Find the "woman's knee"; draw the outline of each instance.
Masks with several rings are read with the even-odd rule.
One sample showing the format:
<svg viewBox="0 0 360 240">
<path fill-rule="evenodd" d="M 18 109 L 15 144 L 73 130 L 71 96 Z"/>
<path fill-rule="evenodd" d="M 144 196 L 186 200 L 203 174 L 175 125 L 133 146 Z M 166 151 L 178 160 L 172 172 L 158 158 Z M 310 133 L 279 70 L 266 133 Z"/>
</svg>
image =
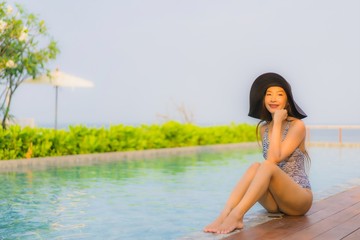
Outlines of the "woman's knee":
<svg viewBox="0 0 360 240">
<path fill-rule="evenodd" d="M 271 161 L 267 160 L 264 161 L 260 164 L 269 168 L 272 168 L 277 167 L 277 164 Z"/>
<path fill-rule="evenodd" d="M 278 168 L 277 164 L 267 160 L 263 161 L 261 164 L 261 168 L 263 168 L 267 170 L 268 171 L 274 172 L 273 171 L 278 169 Z"/>
<path fill-rule="evenodd" d="M 261 165 L 261 163 L 257 162 L 255 162 L 251 164 L 249 168 L 249 170 L 256 171 Z"/>
<path fill-rule="evenodd" d="M 249 174 L 254 175 L 258 169 L 261 165 L 262 164 L 258 162 L 254 162 L 256 163 L 253 163 L 250 165 L 245 173 L 245 174 Z"/>
<path fill-rule="evenodd" d="M 257 168 L 262 164 L 259 162 L 255 162 L 253 163 L 252 163 L 250 167 L 253 168 Z"/>
</svg>

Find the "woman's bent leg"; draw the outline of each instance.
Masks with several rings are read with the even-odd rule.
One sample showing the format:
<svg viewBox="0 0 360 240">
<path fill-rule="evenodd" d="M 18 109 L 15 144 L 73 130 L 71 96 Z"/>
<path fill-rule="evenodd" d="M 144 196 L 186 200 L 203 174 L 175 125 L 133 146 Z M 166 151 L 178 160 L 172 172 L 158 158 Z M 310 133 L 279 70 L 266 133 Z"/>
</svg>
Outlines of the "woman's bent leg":
<svg viewBox="0 0 360 240">
<path fill-rule="evenodd" d="M 241 200 L 245 194 L 245 193 L 249 187 L 256 173 L 256 172 L 261 164 L 259 163 L 255 163 L 250 166 L 234 188 L 227 201 L 224 208 L 220 214 L 211 224 L 207 225 L 204 229 L 205 232 L 216 232 L 218 228 L 222 223 L 225 218 L 227 217 L 234 207 L 236 207 Z"/>
<path fill-rule="evenodd" d="M 241 200 L 219 227 L 216 233 L 228 233 L 238 228 L 243 228 L 243 218 L 245 214 L 255 203 L 261 199 L 266 201 L 265 195 L 269 190 L 273 198 L 268 198 L 272 201 L 275 201 L 280 210 L 287 214 L 296 215 L 305 214 L 310 207 L 312 202 L 312 196 L 311 191 L 304 189 L 296 183 L 274 163 L 266 161 L 264 161 L 258 169 L 247 191 Z"/>
</svg>

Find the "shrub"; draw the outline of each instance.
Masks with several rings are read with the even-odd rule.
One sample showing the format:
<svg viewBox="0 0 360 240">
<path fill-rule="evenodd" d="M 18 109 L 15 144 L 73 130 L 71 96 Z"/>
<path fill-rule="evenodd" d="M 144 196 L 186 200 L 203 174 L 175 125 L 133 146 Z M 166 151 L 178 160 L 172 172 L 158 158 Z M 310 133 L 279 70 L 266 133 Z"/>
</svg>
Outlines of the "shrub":
<svg viewBox="0 0 360 240">
<path fill-rule="evenodd" d="M 0 128 L 0 159 L 4 160 L 9 159 L 14 159 L 36 157 L 59 156 L 81 154 L 152 149 L 205 145 L 235 143 L 256 141 L 255 126 L 246 124 L 239 124 L 231 123 L 230 125 L 216 126 L 197 126 L 189 123 L 183 124 L 172 120 L 161 125 L 143 125 L 137 126 L 113 125 L 108 128 L 90 128 L 83 125 L 73 126 L 69 126 L 69 130 L 57 130 L 42 128 L 35 128 L 12 126 L 7 130 Z"/>
</svg>

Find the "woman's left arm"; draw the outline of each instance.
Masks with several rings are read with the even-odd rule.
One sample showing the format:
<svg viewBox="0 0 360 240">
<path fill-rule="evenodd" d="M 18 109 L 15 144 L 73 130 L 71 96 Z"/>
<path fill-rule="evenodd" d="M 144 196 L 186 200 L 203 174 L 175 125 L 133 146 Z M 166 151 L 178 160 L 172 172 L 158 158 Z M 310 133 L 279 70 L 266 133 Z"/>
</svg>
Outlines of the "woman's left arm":
<svg viewBox="0 0 360 240">
<path fill-rule="evenodd" d="M 300 145 L 304 140 L 306 135 L 306 129 L 304 124 L 301 120 L 297 119 L 293 119 L 290 123 L 291 125 L 287 134 L 284 140 L 283 141 L 276 139 L 277 143 L 272 146 L 277 149 L 271 149 L 269 149 L 269 153 L 270 153 L 270 150 L 275 154 L 268 154 L 268 160 L 273 161 L 271 162 L 277 163 L 282 161 L 291 155 Z M 271 148 L 271 141 L 270 143 L 270 148 Z"/>
</svg>

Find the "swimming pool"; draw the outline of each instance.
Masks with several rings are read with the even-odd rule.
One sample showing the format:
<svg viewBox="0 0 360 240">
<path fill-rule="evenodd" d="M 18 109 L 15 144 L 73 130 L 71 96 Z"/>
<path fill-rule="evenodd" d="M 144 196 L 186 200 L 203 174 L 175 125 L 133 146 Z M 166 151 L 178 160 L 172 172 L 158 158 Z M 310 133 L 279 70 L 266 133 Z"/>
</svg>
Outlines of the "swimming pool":
<svg viewBox="0 0 360 240">
<path fill-rule="evenodd" d="M 215 217 L 221 209 L 235 183 L 250 164 L 262 158 L 259 149 L 242 149 L 217 152 L 203 152 L 191 155 L 143 160 L 134 160 L 67 168 L 52 168 L 45 170 L 0 174 L 0 183 L 2 187 L 0 194 L 0 239 L 188 239 L 192 236 L 199 236 L 201 229 Z M 319 199 L 351 185 L 360 183 L 360 148 L 333 148 L 311 147 L 309 151 L 312 161 L 310 176 L 315 198 Z M 257 211 L 260 207 L 256 205 L 252 212 Z M 204 233 L 200 236 L 212 236 Z"/>
</svg>

